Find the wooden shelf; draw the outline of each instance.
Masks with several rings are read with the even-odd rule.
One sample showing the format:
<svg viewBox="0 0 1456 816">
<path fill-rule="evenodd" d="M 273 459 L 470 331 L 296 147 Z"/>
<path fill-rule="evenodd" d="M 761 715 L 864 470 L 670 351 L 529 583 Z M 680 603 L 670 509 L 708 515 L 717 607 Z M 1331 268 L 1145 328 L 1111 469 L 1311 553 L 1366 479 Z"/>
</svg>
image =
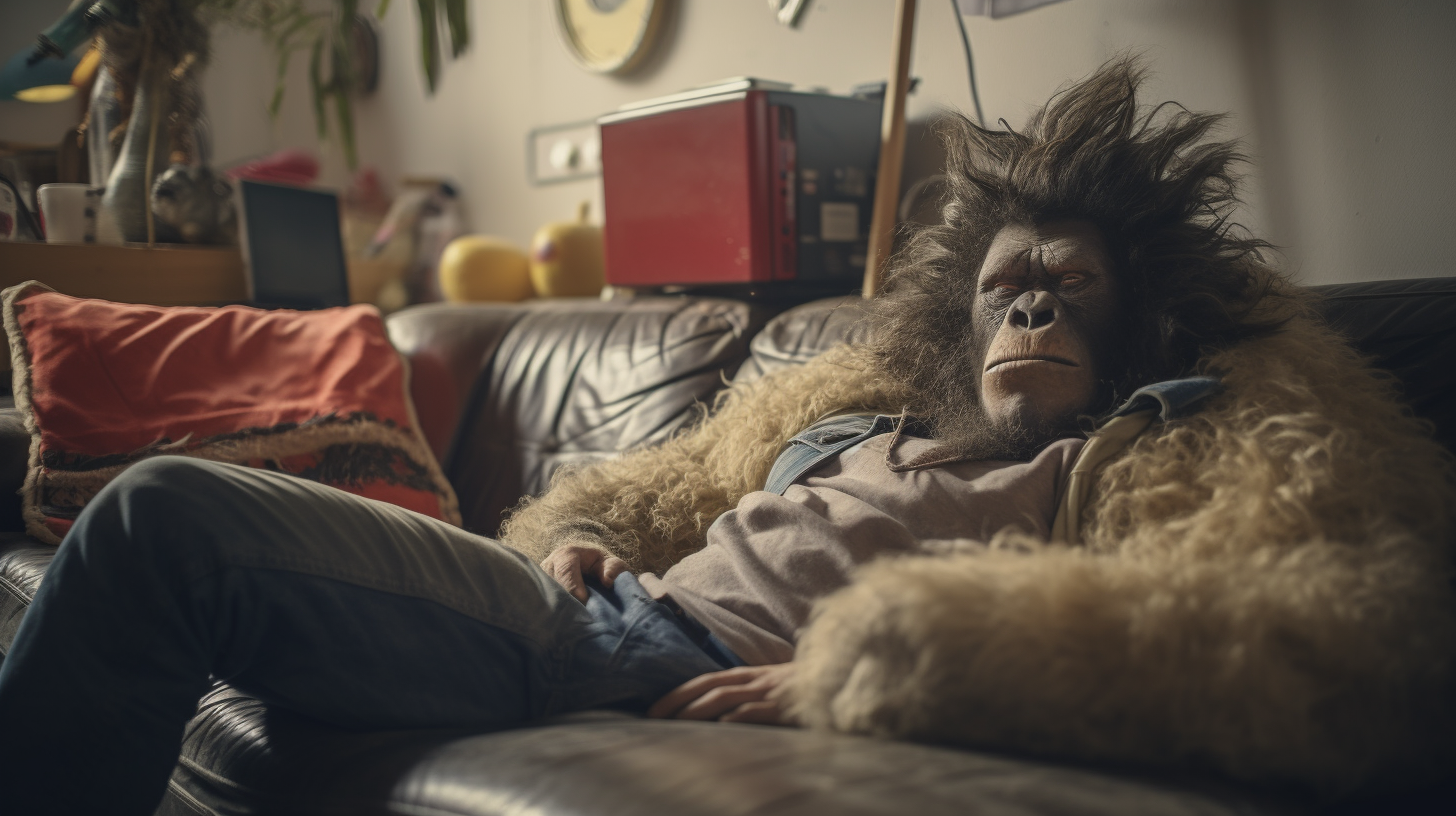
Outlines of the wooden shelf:
<svg viewBox="0 0 1456 816">
<path fill-rule="evenodd" d="M 64 294 L 122 302 L 161 305 L 214 305 L 247 300 L 243 263 L 237 248 L 172 246 L 160 247 L 0 242 L 0 289 L 30 280 L 39 281 Z"/>
</svg>

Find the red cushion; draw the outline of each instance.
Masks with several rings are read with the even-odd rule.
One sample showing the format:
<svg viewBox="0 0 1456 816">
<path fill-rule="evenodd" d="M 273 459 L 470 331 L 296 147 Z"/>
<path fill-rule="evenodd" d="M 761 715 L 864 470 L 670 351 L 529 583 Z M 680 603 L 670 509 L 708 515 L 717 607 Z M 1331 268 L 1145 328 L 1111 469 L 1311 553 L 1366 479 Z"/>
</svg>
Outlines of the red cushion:
<svg viewBox="0 0 1456 816">
<path fill-rule="evenodd" d="M 387 339 L 381 319 L 371 306 L 357 306 L 313 312 L 265 311 L 238 306 L 218 308 L 166 308 L 73 298 L 31 282 L 4 291 L 5 323 L 12 347 L 17 407 L 27 414 L 33 441 L 24 500 L 28 531 L 44 540 L 59 541 L 75 513 L 120 470 L 148 456 L 173 453 L 281 470 L 457 523 L 456 499 L 421 435 L 408 396 L 406 367 Z"/>
</svg>

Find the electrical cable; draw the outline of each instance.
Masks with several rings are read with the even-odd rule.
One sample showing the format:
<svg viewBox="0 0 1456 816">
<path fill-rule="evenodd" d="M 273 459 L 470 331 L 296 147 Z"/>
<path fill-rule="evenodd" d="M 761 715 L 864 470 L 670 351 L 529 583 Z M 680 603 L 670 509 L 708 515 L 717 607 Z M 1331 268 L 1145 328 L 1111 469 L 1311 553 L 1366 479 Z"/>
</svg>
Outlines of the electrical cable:
<svg viewBox="0 0 1456 816">
<path fill-rule="evenodd" d="M 958 25 L 966 59 L 970 91 L 978 124 L 983 128 L 985 127 L 985 119 L 982 110 L 978 92 L 972 50 L 966 26 L 958 5 L 957 0 L 950 0 L 953 9 L 953 13 Z"/>
</svg>

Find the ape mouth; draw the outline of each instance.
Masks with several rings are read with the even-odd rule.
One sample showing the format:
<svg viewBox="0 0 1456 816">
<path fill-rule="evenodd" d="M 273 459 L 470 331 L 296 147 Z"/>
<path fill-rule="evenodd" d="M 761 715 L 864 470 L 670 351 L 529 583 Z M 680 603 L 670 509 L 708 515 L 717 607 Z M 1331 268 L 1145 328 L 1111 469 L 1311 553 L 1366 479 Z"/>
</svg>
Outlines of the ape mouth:
<svg viewBox="0 0 1456 816">
<path fill-rule="evenodd" d="M 1079 363 L 1066 358 L 1051 356 L 1029 356 L 1022 357 L 999 359 L 992 361 L 984 370 L 988 373 L 999 368 L 1014 368 L 1044 363 L 1059 365 L 1074 368 L 1080 367 Z"/>
</svg>

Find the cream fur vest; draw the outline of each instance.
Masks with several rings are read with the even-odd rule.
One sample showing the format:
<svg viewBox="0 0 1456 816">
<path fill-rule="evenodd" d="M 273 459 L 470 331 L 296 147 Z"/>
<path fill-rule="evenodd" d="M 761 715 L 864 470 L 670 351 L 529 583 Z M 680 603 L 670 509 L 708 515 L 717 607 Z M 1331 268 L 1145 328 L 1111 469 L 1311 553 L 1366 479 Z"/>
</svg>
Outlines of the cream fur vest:
<svg viewBox="0 0 1456 816">
<path fill-rule="evenodd" d="M 864 571 L 856 584 L 822 601 L 798 646 L 797 712 L 815 727 L 981 747 L 1006 747 L 1056 756 L 1210 768 L 1238 778 L 1295 783 L 1331 796 L 1370 784 L 1393 783 L 1437 766 L 1448 747 L 1456 621 L 1451 584 L 1452 483 L 1446 457 L 1345 343 L 1320 325 L 1298 318 L 1278 334 L 1207 358 L 1200 368 L 1224 377 L 1225 390 L 1199 413 L 1146 433 L 1098 474 L 1093 501 L 1083 518 L 1085 547 L 1069 549 L 1006 537 L 988 552 L 880 562 Z"/>
</svg>

